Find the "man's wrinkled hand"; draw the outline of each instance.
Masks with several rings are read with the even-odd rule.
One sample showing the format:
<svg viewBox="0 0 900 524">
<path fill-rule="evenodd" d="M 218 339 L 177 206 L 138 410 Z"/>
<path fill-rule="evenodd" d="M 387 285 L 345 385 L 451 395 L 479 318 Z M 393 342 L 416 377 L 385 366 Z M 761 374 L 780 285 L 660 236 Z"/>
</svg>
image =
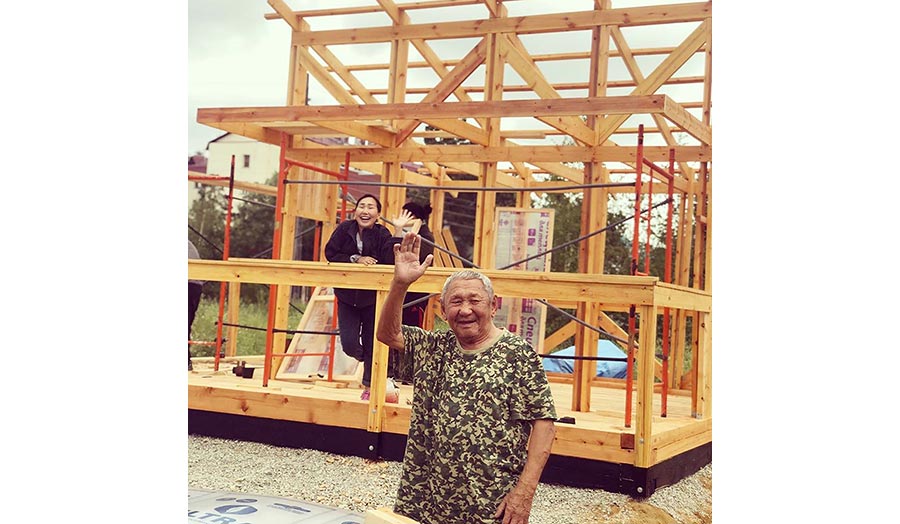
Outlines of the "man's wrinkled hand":
<svg viewBox="0 0 900 524">
<path fill-rule="evenodd" d="M 528 524 L 533 500 L 534 492 L 520 486 L 516 486 L 511 492 L 503 498 L 493 518 L 500 518 L 502 515 L 502 524 Z"/>
<path fill-rule="evenodd" d="M 394 274 L 394 278 L 400 283 L 408 285 L 420 278 L 431 264 L 433 260 L 433 255 L 429 254 L 421 264 L 419 261 L 421 242 L 420 236 L 410 232 L 404 235 L 400 243 L 394 245 L 395 267 Z"/>
</svg>

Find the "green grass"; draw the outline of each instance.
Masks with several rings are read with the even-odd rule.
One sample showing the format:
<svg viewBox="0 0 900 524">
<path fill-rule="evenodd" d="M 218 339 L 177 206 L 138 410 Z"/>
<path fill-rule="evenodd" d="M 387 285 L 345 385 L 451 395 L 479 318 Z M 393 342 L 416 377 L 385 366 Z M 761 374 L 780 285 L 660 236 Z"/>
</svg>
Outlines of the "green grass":
<svg viewBox="0 0 900 524">
<path fill-rule="evenodd" d="M 266 333 L 265 329 L 268 321 L 268 304 L 241 303 L 239 312 L 238 324 L 249 328 L 238 328 L 237 335 L 237 355 L 261 355 L 265 354 Z M 219 306 L 218 301 L 203 298 L 200 303 L 192 327 L 192 339 L 196 341 L 215 341 Z M 296 329 L 302 316 L 301 312 L 291 306 L 289 313 L 287 329 L 291 330 Z M 192 346 L 191 351 L 192 356 L 214 356 L 214 346 Z M 227 303 L 223 315 L 223 324 L 233 323 L 227 319 Z M 223 326 L 223 337 L 227 337 L 228 326 Z M 293 304 L 302 309 L 306 304 Z M 293 336 L 288 333 L 288 340 Z M 261 329 L 248 329 L 252 327 Z"/>
</svg>

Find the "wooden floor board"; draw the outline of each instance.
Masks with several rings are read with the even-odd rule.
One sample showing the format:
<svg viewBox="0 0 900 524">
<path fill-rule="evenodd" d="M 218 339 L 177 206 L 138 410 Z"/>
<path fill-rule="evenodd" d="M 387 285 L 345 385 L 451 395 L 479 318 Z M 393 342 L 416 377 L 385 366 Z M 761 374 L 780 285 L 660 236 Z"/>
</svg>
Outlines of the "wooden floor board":
<svg viewBox="0 0 900 524">
<path fill-rule="evenodd" d="M 220 371 L 196 370 L 188 373 L 188 408 L 200 410 L 365 429 L 369 403 L 360 399 L 361 390 L 355 383 L 341 389 L 308 382 L 270 380 L 267 387 L 263 387 L 261 376 L 246 379 L 233 375 L 230 364 L 220 366 Z M 624 417 L 625 388 L 591 386 L 591 412 L 575 412 L 571 410 L 572 384 L 553 382 L 551 386 L 559 417 L 573 417 L 576 424 L 557 423 L 557 441 L 553 450 L 555 454 L 624 463 L 633 460 L 633 451 L 621 444 L 634 434 L 637 412 L 633 411 L 631 427 L 626 429 Z M 655 440 L 667 449 L 660 449 L 659 461 L 690 448 L 711 442 L 711 421 L 701 421 L 691 417 L 691 400 L 689 396 L 669 395 L 667 418 L 660 417 L 661 395 L 657 392 L 654 396 L 652 431 Z M 408 428 L 413 390 L 411 385 L 400 385 L 400 399 L 398 404 L 386 404 L 384 432 L 405 434 Z"/>
</svg>

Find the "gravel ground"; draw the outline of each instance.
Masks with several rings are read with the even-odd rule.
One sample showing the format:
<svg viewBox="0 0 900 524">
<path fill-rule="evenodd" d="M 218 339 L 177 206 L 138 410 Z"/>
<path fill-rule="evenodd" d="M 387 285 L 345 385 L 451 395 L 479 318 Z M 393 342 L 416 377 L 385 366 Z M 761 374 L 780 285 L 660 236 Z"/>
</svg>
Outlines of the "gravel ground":
<svg viewBox="0 0 900 524">
<path fill-rule="evenodd" d="M 393 505 L 401 471 L 400 462 L 367 460 L 359 457 L 344 456 L 313 450 L 286 448 L 262 444 L 189 435 L 188 450 L 188 484 L 193 488 L 285 497 L 363 513 L 368 509 Z M 529 524 L 568 524 L 591 523 L 614 524 L 707 524 L 712 522 L 711 512 L 712 464 L 674 485 L 657 490 L 652 496 L 639 502 L 621 494 L 541 483 L 536 493 Z"/>
</svg>

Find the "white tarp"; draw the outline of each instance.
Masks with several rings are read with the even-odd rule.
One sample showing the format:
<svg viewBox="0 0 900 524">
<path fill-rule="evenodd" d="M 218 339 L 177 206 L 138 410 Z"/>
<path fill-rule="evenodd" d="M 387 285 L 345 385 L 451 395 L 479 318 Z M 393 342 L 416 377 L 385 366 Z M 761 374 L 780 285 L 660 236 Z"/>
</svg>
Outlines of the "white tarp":
<svg viewBox="0 0 900 524">
<path fill-rule="evenodd" d="M 365 519 L 363 514 L 287 498 L 280 497 L 188 488 L 188 523 L 197 524 L 363 524 Z"/>
</svg>

